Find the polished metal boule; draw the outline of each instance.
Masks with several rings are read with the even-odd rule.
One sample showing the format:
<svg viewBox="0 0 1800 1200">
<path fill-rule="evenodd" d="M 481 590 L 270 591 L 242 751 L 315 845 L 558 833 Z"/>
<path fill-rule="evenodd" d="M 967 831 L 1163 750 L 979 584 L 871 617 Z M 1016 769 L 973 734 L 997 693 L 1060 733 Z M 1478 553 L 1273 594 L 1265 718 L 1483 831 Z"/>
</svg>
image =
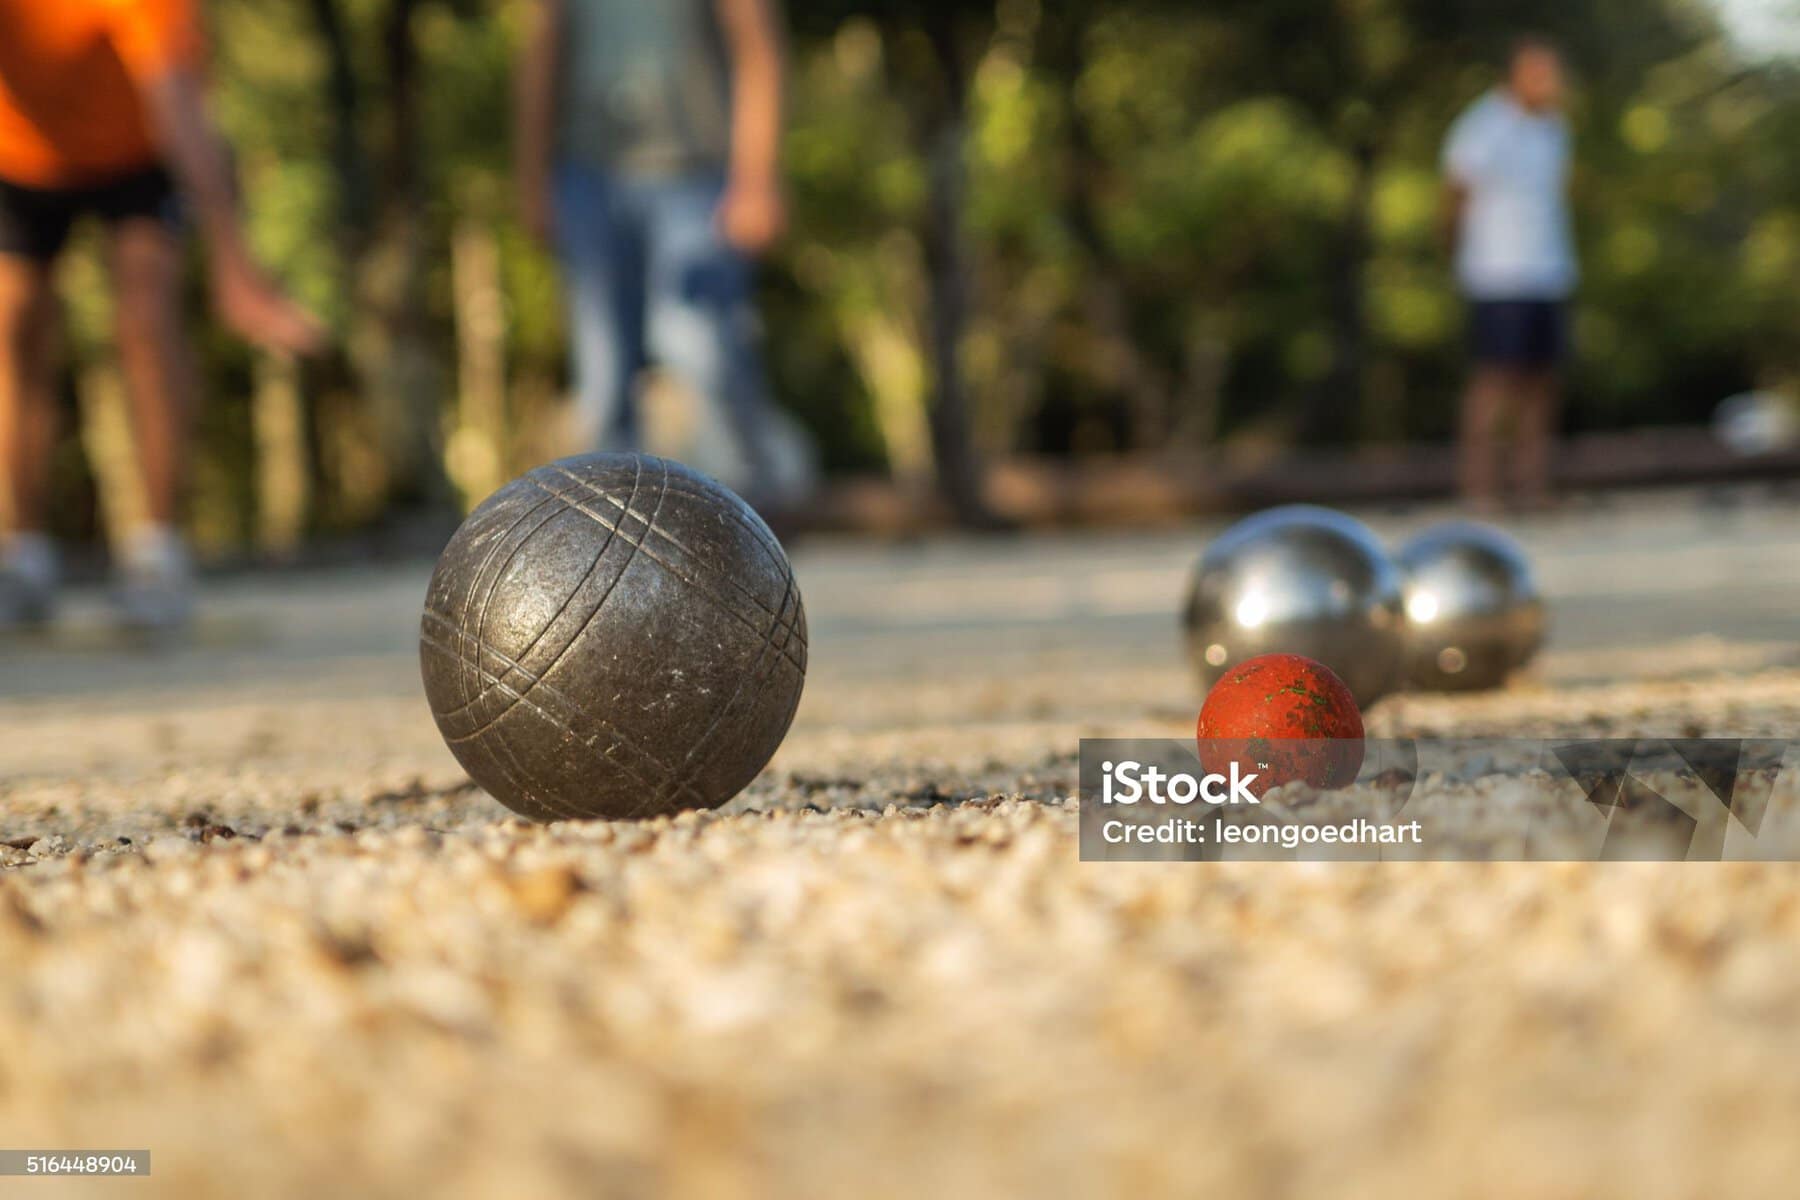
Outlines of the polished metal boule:
<svg viewBox="0 0 1800 1200">
<path fill-rule="evenodd" d="M 1409 540 L 1396 555 L 1403 579 L 1407 682 L 1423 690 L 1475 690 L 1501 686 L 1509 674 L 1526 664 L 1541 646 L 1546 626 L 1545 607 L 1525 552 L 1511 536 L 1489 524 L 1455 521 L 1432 526 Z"/>
<path fill-rule="evenodd" d="M 758 775 L 783 740 L 800 698 L 807 661 L 807 633 L 800 593 L 782 547 L 758 515 L 725 487 L 677 463 L 643 454 L 598 454 L 554 462 L 513 481 L 477 508 L 449 542 L 430 583 L 421 629 L 421 663 L 427 699 L 446 743 L 476 783 L 508 807 L 532 819 L 640 817 L 722 805 Z"/>
<path fill-rule="evenodd" d="M 1400 680 L 1401 604 L 1399 577 L 1382 544 L 1364 524 L 1344 514 L 1315 506 L 1293 505 L 1254 514 L 1229 528 L 1208 547 L 1193 574 L 1184 616 L 1189 651 L 1204 686 L 1208 689 L 1234 664 L 1265 653 L 1295 653 L 1324 663 L 1347 684 L 1359 704 L 1365 706 L 1394 688 Z"/>
</svg>

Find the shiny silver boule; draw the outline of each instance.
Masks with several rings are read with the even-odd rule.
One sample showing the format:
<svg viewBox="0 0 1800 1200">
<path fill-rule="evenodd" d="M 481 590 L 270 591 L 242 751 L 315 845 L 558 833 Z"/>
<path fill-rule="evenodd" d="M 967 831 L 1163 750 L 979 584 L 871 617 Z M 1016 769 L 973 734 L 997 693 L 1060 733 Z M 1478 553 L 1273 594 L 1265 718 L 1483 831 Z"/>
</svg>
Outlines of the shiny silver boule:
<svg viewBox="0 0 1800 1200">
<path fill-rule="evenodd" d="M 1511 673 L 1527 663 L 1542 644 L 1546 623 L 1544 604 L 1523 548 L 1505 532 L 1486 524 L 1457 521 L 1430 527 L 1407 542 L 1396 556 L 1403 577 L 1407 680 L 1413 687 L 1435 691 L 1484 689 L 1500 686 Z"/>
<path fill-rule="evenodd" d="M 1194 572 L 1184 616 L 1189 651 L 1204 686 L 1209 689 L 1232 665 L 1264 653 L 1293 653 L 1321 661 L 1341 677 L 1362 706 L 1393 690 L 1400 680 L 1401 624 L 1400 577 L 1380 542 L 1366 526 L 1345 514 L 1314 506 L 1294 505 L 1261 512 L 1232 525 L 1209 546 Z"/>
</svg>

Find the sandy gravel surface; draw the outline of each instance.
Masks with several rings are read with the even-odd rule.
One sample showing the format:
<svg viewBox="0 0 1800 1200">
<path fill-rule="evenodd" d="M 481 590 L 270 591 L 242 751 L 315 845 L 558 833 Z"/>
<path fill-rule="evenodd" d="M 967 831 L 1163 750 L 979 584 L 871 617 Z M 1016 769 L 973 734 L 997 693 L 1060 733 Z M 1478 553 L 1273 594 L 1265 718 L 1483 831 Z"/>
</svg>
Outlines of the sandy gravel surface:
<svg viewBox="0 0 1800 1200">
<path fill-rule="evenodd" d="M 120 660 L 81 598 L 56 646 L 0 650 L 0 656 L 0 1146 L 151 1147 L 155 1175 L 126 1185 L 30 1184 L 29 1194 L 286 1195 L 1392 1195 L 1694 1197 L 1783 1194 L 1800 1171 L 1799 1113 L 1800 877 L 1790 865 L 1088 864 L 1076 862 L 1072 755 L 1080 735 L 1180 735 L 1196 701 L 1174 649 L 1172 592 L 1202 530 L 1164 535 L 901 549 L 816 546 L 798 559 L 814 620 L 813 675 L 799 724 L 770 772 L 723 812 L 644 823 L 528 826 L 467 787 L 416 697 L 405 641 L 422 572 L 223 583 L 197 646 Z M 1792 733 L 1800 724 L 1792 511 L 1713 513 L 1674 503 L 1528 529 L 1558 589 L 1561 634 L 1535 677 L 1489 697 L 1394 699 L 1369 714 L 1380 734 Z M 1682 586 L 1656 545 L 1715 571 L 1715 586 Z"/>
</svg>

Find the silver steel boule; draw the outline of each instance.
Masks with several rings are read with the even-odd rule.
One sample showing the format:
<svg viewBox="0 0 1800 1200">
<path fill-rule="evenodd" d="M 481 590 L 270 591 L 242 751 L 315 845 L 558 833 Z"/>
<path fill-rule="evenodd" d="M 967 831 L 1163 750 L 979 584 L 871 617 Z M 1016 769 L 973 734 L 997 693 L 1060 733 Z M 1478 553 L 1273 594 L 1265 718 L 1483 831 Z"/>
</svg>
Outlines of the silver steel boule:
<svg viewBox="0 0 1800 1200">
<path fill-rule="evenodd" d="M 1545 606 L 1524 550 L 1512 537 L 1491 525 L 1455 520 L 1428 528 L 1404 544 L 1396 557 L 1403 579 L 1407 680 L 1412 686 L 1427 690 L 1471 690 L 1499 687 L 1512 672 L 1526 664 L 1542 644 L 1546 625 Z"/>
<path fill-rule="evenodd" d="M 1234 664 L 1265 653 L 1296 653 L 1322 662 L 1341 677 L 1362 706 L 1393 690 L 1400 680 L 1401 622 L 1400 578 L 1383 545 L 1364 524 L 1344 514 L 1315 506 L 1293 505 L 1260 512 L 1231 526 L 1208 547 L 1193 574 L 1184 616 L 1189 651 L 1204 686 L 1208 689 Z"/>
</svg>

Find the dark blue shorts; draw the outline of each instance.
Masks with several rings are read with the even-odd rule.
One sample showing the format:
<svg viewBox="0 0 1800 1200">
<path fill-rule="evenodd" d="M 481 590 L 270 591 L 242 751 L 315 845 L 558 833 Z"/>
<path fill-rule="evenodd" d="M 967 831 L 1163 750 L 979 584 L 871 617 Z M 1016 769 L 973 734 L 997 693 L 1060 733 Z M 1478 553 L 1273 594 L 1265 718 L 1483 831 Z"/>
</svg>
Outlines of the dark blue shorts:
<svg viewBox="0 0 1800 1200">
<path fill-rule="evenodd" d="M 1566 302 L 1553 300 L 1492 300 L 1470 302 L 1470 344 L 1472 357 L 1478 364 L 1527 369 L 1547 369 L 1560 365 L 1568 354 L 1567 307 Z"/>
</svg>

